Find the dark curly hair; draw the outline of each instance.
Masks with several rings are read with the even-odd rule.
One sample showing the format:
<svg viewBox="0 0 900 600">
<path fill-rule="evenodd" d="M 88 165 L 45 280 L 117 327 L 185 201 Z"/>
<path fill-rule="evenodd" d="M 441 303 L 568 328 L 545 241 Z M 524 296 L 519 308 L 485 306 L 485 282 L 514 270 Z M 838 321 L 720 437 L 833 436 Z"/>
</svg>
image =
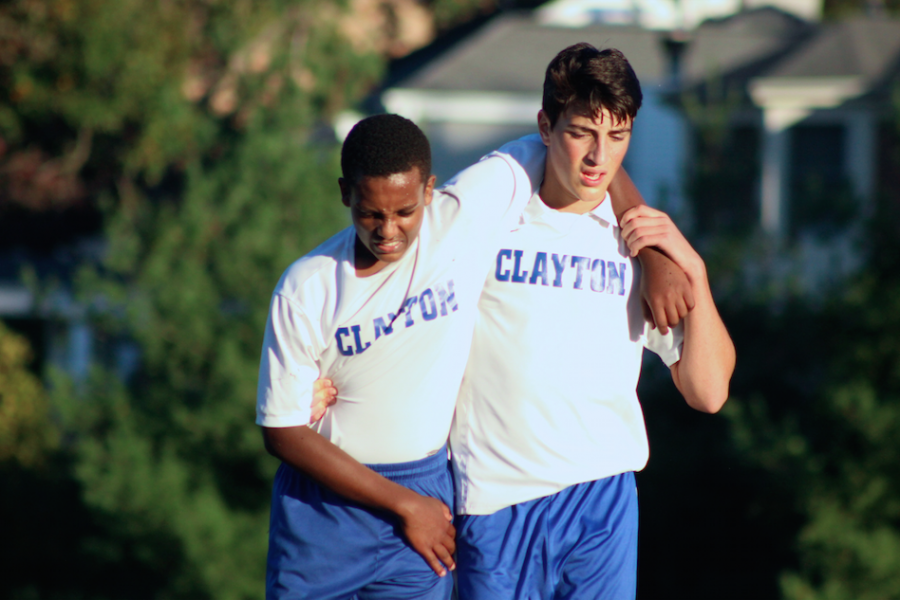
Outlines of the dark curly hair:
<svg viewBox="0 0 900 600">
<path fill-rule="evenodd" d="M 642 94 L 637 76 L 626 58 L 618 49 L 599 50 L 588 43 L 579 43 L 563 49 L 549 64 L 546 71 L 543 90 L 542 108 L 549 118 L 552 128 L 561 115 L 572 106 L 588 110 L 594 116 L 605 108 L 619 122 L 635 117 L 642 101 Z"/>
<path fill-rule="evenodd" d="M 351 185 L 356 185 L 363 177 L 385 177 L 393 174 L 406 172 L 415 166 L 419 169 L 423 182 L 431 175 L 431 152 L 428 139 L 419 127 L 410 120 L 395 114 L 380 114 L 363 119 L 353 127 L 343 144 L 341 154 L 341 167 L 344 179 Z"/>
</svg>

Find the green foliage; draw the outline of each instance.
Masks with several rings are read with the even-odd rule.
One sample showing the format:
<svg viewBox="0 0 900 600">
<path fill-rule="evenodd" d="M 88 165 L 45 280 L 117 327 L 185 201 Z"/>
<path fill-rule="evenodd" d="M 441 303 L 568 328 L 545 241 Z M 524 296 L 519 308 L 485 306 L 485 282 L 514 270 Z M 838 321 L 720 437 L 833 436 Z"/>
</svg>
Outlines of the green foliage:
<svg viewBox="0 0 900 600">
<path fill-rule="evenodd" d="M 28 343 L 22 336 L 12 333 L 0 322 L 0 462 L 13 461 L 26 467 L 39 466 L 58 443 L 56 428 L 50 419 L 48 399 L 40 380 L 28 370 L 31 353 Z"/>
<path fill-rule="evenodd" d="M 882 10 L 887 13 L 895 15 L 900 14 L 900 2 L 897 0 L 883 0 L 879 1 L 865 0 L 824 0 L 822 9 L 824 18 L 830 20 L 834 20 L 862 15 L 874 11 Z"/>
<path fill-rule="evenodd" d="M 84 391 L 70 389 L 56 393 L 62 404 L 76 402 L 68 428 L 81 434 L 76 446 L 77 472 L 87 502 L 104 516 L 113 539 L 139 546 L 139 561 L 159 575 L 161 595 L 183 597 L 245 598 L 259 596 L 264 576 L 269 491 L 275 463 L 265 455 L 254 419 L 254 403 L 261 338 L 272 288 L 284 267 L 341 225 L 341 206 L 336 194 L 337 160 L 333 150 L 307 148 L 281 133 L 276 123 L 251 123 L 240 145 L 208 167 L 196 163 L 186 171 L 184 198 L 116 212 L 110 216 L 109 273 L 84 272 L 81 285 L 86 298 L 99 293 L 115 302 L 113 312 L 104 304 L 96 315 L 98 326 L 111 332 L 125 332 L 140 345 L 144 361 L 131 389 L 120 387 L 109 373 L 98 372 Z"/>
<path fill-rule="evenodd" d="M 731 415 L 739 446 L 775 479 L 788 483 L 797 509 L 806 520 L 796 541 L 800 568 L 782 575 L 782 592 L 787 599 L 900 598 L 900 484 L 900 455 L 896 444 L 900 431 L 900 362 L 897 357 L 900 332 L 900 279 L 854 281 L 854 292 L 820 314 L 820 326 L 829 328 L 830 352 L 826 353 L 822 379 L 814 383 L 813 400 L 778 407 L 760 400 L 735 407 Z"/>
<path fill-rule="evenodd" d="M 96 366 L 86 382 L 56 377 L 52 397 L 66 442 L 52 461 L 59 477 L 41 482 L 23 470 L 10 474 L 44 490 L 62 488 L 82 502 L 85 527 L 43 532 L 69 551 L 74 576 L 57 581 L 21 573 L 0 585 L 0 595 L 47 597 L 260 598 L 263 589 L 270 487 L 276 464 L 264 451 L 254 414 L 258 360 L 270 293 L 287 265 L 347 223 L 337 192 L 337 145 L 320 139 L 323 120 L 361 96 L 380 74 L 384 58 L 355 48 L 342 32 L 347 6 L 315 1 L 103 0 L 19 0 L 0 5 L 0 78 L 6 83 L 0 96 L 0 135 L 13 157 L 38 150 L 44 162 L 73 178 L 105 207 L 107 248 L 103 262 L 78 274 L 78 294 L 99 336 L 100 354 L 113 357 L 123 342 L 139 346 L 142 363 L 126 382 L 111 359 Z M 29 406 L 38 412 L 41 389 L 35 380 L 3 396 L 3 408 Z M 22 369 L 22 353 L 3 353 L 12 339 L 0 331 L 0 353 L 14 369 Z M 4 419 L 2 445 L 25 428 Z M 54 202 L 70 201 L 72 196 L 50 194 Z"/>
</svg>

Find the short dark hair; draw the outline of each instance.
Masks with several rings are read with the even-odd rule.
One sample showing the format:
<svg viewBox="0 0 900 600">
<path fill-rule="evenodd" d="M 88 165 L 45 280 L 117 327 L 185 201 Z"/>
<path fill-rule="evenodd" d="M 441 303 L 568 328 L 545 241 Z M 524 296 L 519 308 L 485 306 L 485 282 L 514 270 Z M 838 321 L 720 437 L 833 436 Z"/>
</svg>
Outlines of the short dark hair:
<svg viewBox="0 0 900 600">
<path fill-rule="evenodd" d="M 594 116 L 605 108 L 619 122 L 635 117 L 642 101 L 642 94 L 638 79 L 630 64 L 621 51 L 614 49 L 599 50 L 588 43 L 579 43 L 563 49 L 549 64 L 546 71 L 543 90 L 542 107 L 549 119 L 552 127 L 567 109 L 574 106 L 589 111 Z"/>
<path fill-rule="evenodd" d="M 427 137 L 414 122 L 395 114 L 380 114 L 363 119 L 353 127 L 343 144 L 341 154 L 341 167 L 344 179 L 351 185 L 356 185 L 363 177 L 383 177 L 408 171 L 415 166 L 419 169 L 423 183 L 431 173 L 431 151 Z"/>
</svg>

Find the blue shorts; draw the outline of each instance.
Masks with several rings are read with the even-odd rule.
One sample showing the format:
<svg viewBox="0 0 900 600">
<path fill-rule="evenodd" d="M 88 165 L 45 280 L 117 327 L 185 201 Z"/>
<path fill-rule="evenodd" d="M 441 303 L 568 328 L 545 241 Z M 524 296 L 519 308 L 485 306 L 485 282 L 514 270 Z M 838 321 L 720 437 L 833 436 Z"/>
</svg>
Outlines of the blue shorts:
<svg viewBox="0 0 900 600">
<path fill-rule="evenodd" d="M 438 577 L 424 559 L 409 546 L 393 516 L 362 507 L 338 495 L 283 463 L 276 474 L 272 501 L 266 583 L 266 599 L 350 599 L 369 600 L 420 599 L 447 600 L 452 593 L 453 577 Z M 418 461 L 368 466 L 385 477 L 418 493 L 440 499 L 452 510 L 454 494 L 452 476 L 445 447 L 434 455 Z"/>
<path fill-rule="evenodd" d="M 638 508 L 634 474 L 629 472 L 607 478 L 571 486 L 553 495 L 517 504 L 488 515 L 462 515 L 457 521 L 457 572 L 460 600 L 553 600 L 571 599 L 634 600 L 636 591 Z"/>
</svg>

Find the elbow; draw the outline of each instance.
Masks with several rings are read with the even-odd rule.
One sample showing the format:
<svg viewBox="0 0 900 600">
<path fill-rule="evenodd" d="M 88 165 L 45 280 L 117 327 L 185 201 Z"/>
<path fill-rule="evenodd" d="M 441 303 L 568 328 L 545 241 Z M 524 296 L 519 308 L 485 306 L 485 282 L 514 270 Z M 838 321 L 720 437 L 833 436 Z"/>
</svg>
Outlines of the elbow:
<svg viewBox="0 0 900 600">
<path fill-rule="evenodd" d="M 727 382 L 723 385 L 710 386 L 703 390 L 696 390 L 685 398 L 689 406 L 697 411 L 710 414 L 714 414 L 721 410 L 729 396 L 729 391 Z"/>
<path fill-rule="evenodd" d="M 280 453 L 278 450 L 278 444 L 276 440 L 277 434 L 270 428 L 262 427 L 262 434 L 264 446 L 267 453 L 276 458 L 281 459 Z"/>
</svg>

